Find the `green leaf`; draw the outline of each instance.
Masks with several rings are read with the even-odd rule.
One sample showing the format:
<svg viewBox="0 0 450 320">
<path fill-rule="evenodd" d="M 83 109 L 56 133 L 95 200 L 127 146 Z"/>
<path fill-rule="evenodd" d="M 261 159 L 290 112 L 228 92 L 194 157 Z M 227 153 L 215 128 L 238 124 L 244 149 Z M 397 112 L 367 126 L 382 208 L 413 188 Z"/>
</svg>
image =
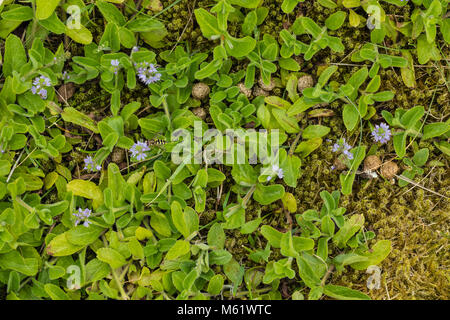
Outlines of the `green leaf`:
<svg viewBox="0 0 450 320">
<path fill-rule="evenodd" d="M 68 107 L 67 106 L 61 114 L 61 115 L 64 121 L 73 123 L 88 129 L 95 133 L 99 133 L 99 131 L 96 124 L 95 123 L 91 118 L 72 107 Z"/>
<path fill-rule="evenodd" d="M 174 260 L 181 256 L 185 255 L 186 254 L 190 251 L 190 246 L 189 242 L 183 240 L 179 240 L 170 248 L 165 257 L 166 260 Z"/>
<path fill-rule="evenodd" d="M 66 26 L 65 33 L 66 35 L 76 42 L 85 45 L 87 45 L 91 43 L 93 39 L 92 33 L 84 26 L 82 25 L 81 24 L 80 29 L 71 29 L 67 27 Z"/>
<path fill-rule="evenodd" d="M 66 237 L 66 233 L 63 233 L 53 238 L 47 246 L 46 251 L 48 255 L 55 256 L 55 257 L 66 256 L 70 255 L 82 249 L 84 246 L 79 245 L 75 245 L 69 242 Z"/>
<path fill-rule="evenodd" d="M 311 265 L 308 260 L 301 256 L 296 259 L 299 271 L 300 278 L 303 280 L 308 287 L 312 288 L 316 286 L 320 285 L 320 279 L 314 271 L 314 266 Z"/>
<path fill-rule="evenodd" d="M 417 122 L 421 119 L 424 114 L 425 111 L 423 106 L 417 106 L 411 109 L 410 109 L 401 116 L 400 120 L 401 124 L 407 128 L 408 129 L 414 128 Z"/>
<path fill-rule="evenodd" d="M 83 225 L 79 225 L 72 229 L 66 232 L 66 239 L 72 244 L 78 246 L 86 246 L 94 242 L 100 235 L 103 231 L 105 229 L 95 225 L 90 225 L 88 228 Z"/>
<path fill-rule="evenodd" d="M 210 280 L 208 285 L 207 292 L 212 295 L 219 295 L 222 290 L 224 283 L 224 279 L 222 275 L 218 274 L 215 274 Z"/>
<path fill-rule="evenodd" d="M 73 195 L 82 197 L 93 200 L 93 205 L 94 209 L 98 208 L 103 203 L 104 199 L 103 194 L 100 188 L 94 183 L 90 181 L 77 179 L 70 181 L 67 185 L 67 191 L 72 191 Z"/>
<path fill-rule="evenodd" d="M 250 9 L 254 9 L 258 7 L 258 6 L 261 2 L 261 0 L 229 0 L 230 4 L 238 5 L 239 6 Z"/>
<path fill-rule="evenodd" d="M 333 242 L 340 248 L 344 248 L 350 238 L 354 235 L 359 231 L 360 231 L 364 224 L 364 217 L 361 213 L 361 215 L 357 214 L 353 215 L 345 222 L 343 227 L 333 236 Z"/>
<path fill-rule="evenodd" d="M 347 104 L 344 106 L 343 113 L 343 118 L 344 124 L 349 131 L 353 131 L 356 127 L 360 118 L 359 112 L 355 106 L 351 104 Z"/>
<path fill-rule="evenodd" d="M 250 35 L 256 27 L 257 25 L 257 15 L 256 10 L 252 10 L 254 11 L 249 12 L 246 17 L 245 16 L 244 22 L 242 25 L 242 31 L 244 35 Z"/>
<path fill-rule="evenodd" d="M 287 110 L 287 109 L 291 107 L 291 104 L 287 101 L 277 96 L 269 96 L 264 98 L 264 102 L 271 106 L 281 109 Z"/>
<path fill-rule="evenodd" d="M 268 241 L 272 247 L 276 248 L 280 248 L 281 241 L 283 234 L 277 230 L 272 227 L 267 225 L 263 225 L 261 228 L 261 233 Z"/>
<path fill-rule="evenodd" d="M 11 165 L 9 161 L 5 160 L 0 160 L 0 176 L 7 176 L 9 174 L 11 167 Z"/>
<path fill-rule="evenodd" d="M 285 13 L 289 13 L 293 11 L 295 7 L 301 0 L 283 0 L 281 7 L 282 11 Z"/>
<path fill-rule="evenodd" d="M 346 12 L 342 11 L 337 11 L 331 15 L 326 19 L 325 24 L 329 30 L 336 30 L 340 28 L 343 24 L 346 18 Z"/>
<path fill-rule="evenodd" d="M 419 166 L 419 167 L 423 166 L 427 162 L 429 155 L 429 149 L 427 148 L 423 148 L 421 149 L 415 153 L 412 159 L 415 165 Z"/>
<path fill-rule="evenodd" d="M 36 0 L 36 15 L 37 19 L 42 20 L 49 18 L 53 13 L 60 2 L 60 0 Z"/>
<path fill-rule="evenodd" d="M 403 158 L 406 152 L 406 140 L 407 136 L 406 132 L 401 132 L 399 133 L 394 135 L 393 139 L 393 143 L 396 154 L 401 158 Z"/>
<path fill-rule="evenodd" d="M 330 128 L 325 126 L 319 125 L 310 125 L 303 131 L 302 136 L 303 139 L 307 139 L 320 138 L 326 135 L 330 132 Z"/>
<path fill-rule="evenodd" d="M 211 265 L 217 264 L 218 265 L 222 265 L 226 264 L 231 261 L 232 257 L 232 255 L 227 251 L 223 249 L 219 249 L 221 250 L 215 250 L 210 252 L 209 259 L 210 266 Z"/>
<path fill-rule="evenodd" d="M 263 205 L 267 205 L 278 200 L 282 198 L 285 192 L 284 186 L 280 185 L 273 185 L 265 186 L 261 184 L 258 184 L 253 195 L 253 198 L 258 202 Z"/>
<path fill-rule="evenodd" d="M 387 240 L 379 240 L 372 248 L 372 249 L 365 252 L 358 252 L 361 256 L 369 258 L 365 261 L 357 262 L 350 265 L 356 270 L 363 270 L 367 269 L 371 265 L 377 265 L 386 258 L 389 254 L 391 250 L 391 241 Z"/>
<path fill-rule="evenodd" d="M 21 40 L 15 35 L 11 34 L 6 40 L 5 45 L 5 51 L 4 58 L 3 71 L 5 78 L 12 75 L 14 70 L 18 71 L 21 67 L 27 63 L 27 57 Z"/>
<path fill-rule="evenodd" d="M 285 110 L 275 109 L 276 108 L 272 109 L 272 113 L 274 117 L 277 121 L 278 123 L 281 127 L 283 129 L 288 133 L 296 133 L 300 131 L 300 127 L 298 126 L 298 122 L 296 118 L 294 117 L 289 117 L 286 111 Z"/>
<path fill-rule="evenodd" d="M 359 291 L 348 288 L 342 286 L 334 285 L 325 285 L 323 288 L 324 294 L 325 294 L 333 298 L 341 300 L 371 300 L 370 297 L 363 293 Z"/>
<path fill-rule="evenodd" d="M 11 10 L 6 11 L 1 14 L 1 18 L 8 20 L 21 21 L 27 21 L 33 19 L 33 11 L 31 7 L 23 6 L 18 6 L 16 7 L 9 9 Z"/>
<path fill-rule="evenodd" d="M 180 233 L 186 238 L 187 238 L 194 232 L 198 230 L 199 224 L 199 219 L 197 214 L 191 207 L 186 207 L 184 211 L 178 201 L 174 201 L 171 205 L 171 212 L 172 220 L 175 226 Z"/>
<path fill-rule="evenodd" d="M 127 24 L 127 28 L 133 32 L 150 32 L 161 29 L 165 28 L 163 23 L 157 20 L 150 18 L 137 18 Z"/>
<path fill-rule="evenodd" d="M 230 262 L 225 265 L 223 269 L 225 274 L 228 278 L 233 283 L 235 291 L 242 282 L 243 278 L 245 269 L 236 260 L 232 259 Z"/>
<path fill-rule="evenodd" d="M 414 61 L 411 54 L 408 50 L 402 50 L 402 54 L 407 60 L 407 66 L 401 68 L 401 75 L 404 83 L 407 87 L 412 88 L 416 87 L 416 82 L 414 66 Z"/>
<path fill-rule="evenodd" d="M 236 58 L 241 58 L 246 56 L 251 52 L 252 52 L 256 45 L 256 40 L 248 36 L 239 39 L 234 37 L 228 36 L 225 41 L 225 47 L 228 53 L 232 56 Z"/>
<path fill-rule="evenodd" d="M 279 61 L 278 61 L 281 68 L 286 70 L 293 71 L 298 71 L 300 70 L 300 66 L 297 61 L 292 58 L 280 58 Z"/>
<path fill-rule="evenodd" d="M 35 258 L 25 258 L 17 251 L 11 251 L 7 253 L 0 254 L 0 265 L 1 269 L 12 270 L 16 271 L 28 276 L 33 276 L 37 274 L 38 270 L 39 261 Z"/>
<path fill-rule="evenodd" d="M 120 11 L 115 5 L 99 0 L 101 1 L 96 1 L 96 5 L 106 20 L 106 21 L 110 23 L 114 23 L 119 26 L 123 26 L 126 22 L 125 18 Z M 130 24 L 133 22 L 131 20 Z"/>
<path fill-rule="evenodd" d="M 50 283 L 48 283 L 44 285 L 44 289 L 47 294 L 49 295 L 52 300 L 71 300 L 67 294 L 58 286 Z"/>
<path fill-rule="evenodd" d="M 195 9 L 194 12 L 197 22 L 199 25 L 202 32 L 203 36 L 209 39 L 215 38 L 221 34 L 222 33 L 219 29 L 218 23 L 216 18 L 203 8 L 198 8 L 200 9 Z"/>
<path fill-rule="evenodd" d="M 207 239 L 208 245 L 216 249 L 223 249 L 225 245 L 225 242 L 226 236 L 223 229 L 222 225 L 218 223 L 214 223 L 211 227 L 208 232 Z"/>
<path fill-rule="evenodd" d="M 450 130 L 450 125 L 447 123 L 442 122 L 438 122 L 436 123 L 428 124 L 424 126 L 422 140 L 425 140 L 443 135 L 444 134 Z"/>
<path fill-rule="evenodd" d="M 101 261 L 107 263 L 114 269 L 118 268 L 126 264 L 126 260 L 122 254 L 116 250 L 111 248 L 101 248 L 97 250 L 97 258 Z"/>
</svg>

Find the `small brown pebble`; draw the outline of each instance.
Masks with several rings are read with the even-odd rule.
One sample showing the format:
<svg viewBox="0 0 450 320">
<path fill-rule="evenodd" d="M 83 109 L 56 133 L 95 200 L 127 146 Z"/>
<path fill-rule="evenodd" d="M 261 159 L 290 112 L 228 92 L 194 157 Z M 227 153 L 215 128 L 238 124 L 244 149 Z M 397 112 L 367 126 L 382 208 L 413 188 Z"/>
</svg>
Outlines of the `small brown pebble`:
<svg viewBox="0 0 450 320">
<path fill-rule="evenodd" d="M 389 180 L 393 178 L 397 173 L 399 170 L 399 168 L 397 164 L 393 162 L 386 162 L 388 163 L 384 163 L 381 168 L 381 175 L 385 178 Z"/>
<path fill-rule="evenodd" d="M 314 86 L 314 82 L 313 78 L 309 75 L 305 75 L 301 77 L 300 77 L 298 81 L 298 90 L 301 94 L 302 93 L 304 89 L 309 88 Z"/>
<path fill-rule="evenodd" d="M 201 100 L 205 98 L 209 95 L 210 91 L 210 90 L 209 86 L 204 83 L 200 83 L 202 82 L 195 84 L 192 89 L 192 96 L 196 99 Z"/>
<path fill-rule="evenodd" d="M 382 164 L 382 163 L 379 157 L 375 155 L 371 155 L 367 157 L 366 158 L 364 162 L 364 171 L 367 172 L 377 170 Z"/>
<path fill-rule="evenodd" d="M 206 116 L 206 112 L 204 108 L 200 107 L 197 107 L 192 110 L 192 112 L 193 114 L 203 120 L 205 120 Z"/>
<path fill-rule="evenodd" d="M 241 93 L 242 93 L 248 98 L 250 98 L 252 94 L 252 90 L 247 88 L 244 84 L 245 83 L 239 83 L 238 86 L 239 89 Z"/>
<path fill-rule="evenodd" d="M 338 171 L 341 171 L 347 168 L 347 166 L 338 158 L 336 158 L 333 164 L 334 165 L 334 169 Z"/>
<path fill-rule="evenodd" d="M 255 86 L 253 90 L 253 95 L 256 96 L 268 96 L 269 94 L 269 93 L 258 86 Z"/>
<path fill-rule="evenodd" d="M 271 78 L 270 83 L 269 85 L 266 85 L 261 77 L 258 81 L 260 88 L 266 91 L 272 91 L 275 87 L 275 82 L 273 78 Z"/>
</svg>

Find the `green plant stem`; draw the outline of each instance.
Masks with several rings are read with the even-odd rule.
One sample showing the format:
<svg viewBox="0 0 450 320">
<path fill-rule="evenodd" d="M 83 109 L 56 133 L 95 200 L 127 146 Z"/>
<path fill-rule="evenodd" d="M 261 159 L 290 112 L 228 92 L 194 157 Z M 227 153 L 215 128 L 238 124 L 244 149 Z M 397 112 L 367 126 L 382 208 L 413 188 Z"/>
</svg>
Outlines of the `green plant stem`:
<svg viewBox="0 0 450 320">
<path fill-rule="evenodd" d="M 163 106 L 164 110 L 169 122 L 169 129 L 171 133 L 172 131 L 172 126 L 171 117 L 168 106 L 165 96 L 163 99 Z"/>
<path fill-rule="evenodd" d="M 242 204 L 245 209 L 247 203 L 252 195 L 256 189 L 256 184 L 251 187 L 251 188 L 247 193 L 243 199 Z"/>
<path fill-rule="evenodd" d="M 327 272 L 321 282 L 321 286 L 324 286 L 326 282 L 331 275 L 334 269 L 334 265 L 330 265 L 330 266 L 327 271 Z"/>
<path fill-rule="evenodd" d="M 130 300 L 129 296 L 128 296 L 123 287 L 121 282 L 114 269 L 112 266 L 110 266 L 111 272 L 114 279 L 118 287 L 119 291 L 121 294 L 123 300 Z M 103 234 L 102 239 L 104 244 L 107 249 L 109 246 L 107 241 L 104 235 Z"/>
</svg>

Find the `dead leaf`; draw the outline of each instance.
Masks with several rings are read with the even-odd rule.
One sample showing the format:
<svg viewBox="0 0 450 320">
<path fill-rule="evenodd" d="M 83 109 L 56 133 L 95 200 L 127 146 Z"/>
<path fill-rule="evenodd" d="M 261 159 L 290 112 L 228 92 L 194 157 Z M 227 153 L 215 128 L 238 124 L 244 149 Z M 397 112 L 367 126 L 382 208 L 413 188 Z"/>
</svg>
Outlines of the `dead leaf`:
<svg viewBox="0 0 450 320">
<path fill-rule="evenodd" d="M 67 84 L 63 84 L 58 90 L 58 101 L 61 103 L 67 103 L 68 100 L 74 95 L 75 91 L 75 87 L 73 83 L 65 83 Z"/>
</svg>

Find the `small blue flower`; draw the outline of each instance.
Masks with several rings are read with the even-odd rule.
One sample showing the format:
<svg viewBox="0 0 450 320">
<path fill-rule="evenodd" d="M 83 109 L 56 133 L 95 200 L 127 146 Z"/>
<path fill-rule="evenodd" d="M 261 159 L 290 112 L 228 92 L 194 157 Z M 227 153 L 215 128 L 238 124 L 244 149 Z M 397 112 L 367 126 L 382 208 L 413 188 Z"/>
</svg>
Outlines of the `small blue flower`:
<svg viewBox="0 0 450 320">
<path fill-rule="evenodd" d="M 146 159 L 148 157 L 147 156 L 146 152 L 150 150 L 150 149 L 146 142 L 138 141 L 130 148 L 130 151 L 132 155 L 132 157 L 139 161 L 142 161 Z"/>
<path fill-rule="evenodd" d="M 70 76 L 67 71 L 64 71 L 62 75 L 62 80 L 69 80 L 70 78 Z"/>
<path fill-rule="evenodd" d="M 142 62 L 140 63 L 135 63 L 135 67 L 137 68 L 137 74 L 140 81 L 142 82 L 146 85 L 159 81 L 161 79 L 161 75 L 158 71 L 154 64 L 151 64 L 147 62 Z"/>
<path fill-rule="evenodd" d="M 277 176 L 281 179 L 283 179 L 284 175 L 284 173 L 283 169 L 279 168 L 277 165 L 273 165 L 272 168 L 272 169 Z"/>
<path fill-rule="evenodd" d="M 391 132 L 389 126 L 385 123 L 380 123 L 378 126 L 377 124 L 371 134 L 376 142 L 380 142 L 382 144 L 386 143 L 390 140 L 391 136 Z"/>
<path fill-rule="evenodd" d="M 84 159 L 85 165 L 84 169 L 88 171 L 93 172 L 98 171 L 102 169 L 101 165 L 95 163 L 91 156 L 88 156 Z"/>
<path fill-rule="evenodd" d="M 339 152 L 343 154 L 347 157 L 348 160 L 352 160 L 353 159 L 353 155 L 350 151 L 352 147 L 346 142 L 345 138 L 341 138 L 339 141 L 334 144 L 332 148 L 332 152 Z"/>
<path fill-rule="evenodd" d="M 117 74 L 119 69 L 120 69 L 120 61 L 117 59 L 113 59 L 112 61 L 111 59 L 111 64 L 114 68 L 113 69 L 114 74 Z"/>
<path fill-rule="evenodd" d="M 75 223 L 75 226 L 82 222 L 85 227 L 88 227 L 91 223 L 88 219 L 91 215 L 92 211 L 91 210 L 86 208 L 87 209 L 82 210 L 80 207 L 78 210 L 78 213 L 73 213 L 73 214 L 77 219 Z"/>
<path fill-rule="evenodd" d="M 53 86 L 52 85 L 50 79 L 46 77 L 41 75 L 33 80 L 32 84 L 31 91 L 34 94 L 38 94 L 43 100 L 47 99 L 47 95 L 48 93 L 47 89 L 44 88 L 49 87 Z"/>
<path fill-rule="evenodd" d="M 268 175 L 267 181 L 270 181 L 272 178 L 272 176 L 276 175 L 279 177 L 277 178 L 283 179 L 284 175 L 284 172 L 282 168 L 281 168 L 277 165 L 272 165 L 271 171 L 270 169 L 269 172 L 269 177 Z"/>
<path fill-rule="evenodd" d="M 135 46 L 132 48 L 132 52 L 138 52 L 140 48 L 138 47 L 140 46 Z"/>
</svg>

